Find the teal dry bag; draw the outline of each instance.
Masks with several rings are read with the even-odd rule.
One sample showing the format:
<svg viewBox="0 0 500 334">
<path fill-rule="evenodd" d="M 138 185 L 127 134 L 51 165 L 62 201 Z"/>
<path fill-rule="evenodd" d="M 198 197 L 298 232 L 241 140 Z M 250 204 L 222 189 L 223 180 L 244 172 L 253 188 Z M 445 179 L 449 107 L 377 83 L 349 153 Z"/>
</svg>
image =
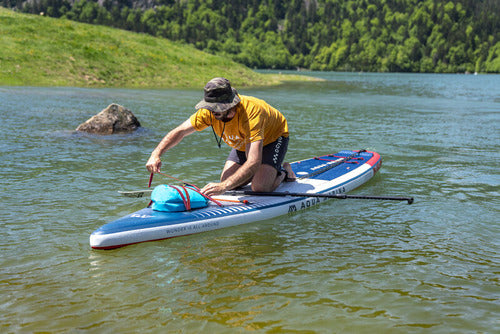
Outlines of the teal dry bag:
<svg viewBox="0 0 500 334">
<path fill-rule="evenodd" d="M 189 186 L 158 185 L 153 191 L 151 195 L 152 205 L 152 209 L 156 211 L 177 212 L 201 208 L 208 206 L 208 200 L 196 190 Z"/>
</svg>

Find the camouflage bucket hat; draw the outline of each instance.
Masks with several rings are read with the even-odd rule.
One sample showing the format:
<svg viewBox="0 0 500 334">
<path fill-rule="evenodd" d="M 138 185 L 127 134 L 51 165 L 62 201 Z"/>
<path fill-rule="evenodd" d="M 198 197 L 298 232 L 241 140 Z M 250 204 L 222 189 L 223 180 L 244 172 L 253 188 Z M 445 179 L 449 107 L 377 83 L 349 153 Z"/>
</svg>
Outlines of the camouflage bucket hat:
<svg viewBox="0 0 500 334">
<path fill-rule="evenodd" d="M 230 82 L 225 78 L 220 77 L 212 79 L 208 82 L 204 88 L 204 99 L 199 102 L 195 107 L 196 110 L 201 109 L 207 109 L 213 112 L 224 112 L 230 109 L 238 104 L 240 100 L 235 89 L 231 87 Z"/>
</svg>

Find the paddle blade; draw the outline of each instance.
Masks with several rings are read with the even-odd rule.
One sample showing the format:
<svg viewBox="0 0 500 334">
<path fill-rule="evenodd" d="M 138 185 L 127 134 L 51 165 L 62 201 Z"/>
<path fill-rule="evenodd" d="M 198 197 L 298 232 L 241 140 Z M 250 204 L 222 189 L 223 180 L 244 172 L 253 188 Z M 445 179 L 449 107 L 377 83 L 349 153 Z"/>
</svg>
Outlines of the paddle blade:
<svg viewBox="0 0 500 334">
<path fill-rule="evenodd" d="M 152 190 L 140 190 L 138 191 L 118 191 L 118 193 L 126 197 L 139 198 L 147 196 L 151 194 L 152 192 Z"/>
</svg>

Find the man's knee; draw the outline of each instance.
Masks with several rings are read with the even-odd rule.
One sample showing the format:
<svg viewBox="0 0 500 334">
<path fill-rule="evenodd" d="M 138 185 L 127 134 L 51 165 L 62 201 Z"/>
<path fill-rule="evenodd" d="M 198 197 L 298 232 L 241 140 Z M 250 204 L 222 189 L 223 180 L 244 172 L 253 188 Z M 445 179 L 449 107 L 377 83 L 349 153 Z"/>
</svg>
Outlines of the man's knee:
<svg viewBox="0 0 500 334">
<path fill-rule="evenodd" d="M 274 190 L 274 183 L 261 184 L 257 184 L 253 182 L 252 183 L 251 187 L 253 192 L 270 192 Z"/>
<path fill-rule="evenodd" d="M 276 178 L 278 174 L 275 168 L 271 166 L 263 164 L 258 171 L 254 176 L 252 180 L 252 185 L 251 187 L 253 191 L 260 192 L 269 192 L 275 190 L 275 184 Z"/>
</svg>

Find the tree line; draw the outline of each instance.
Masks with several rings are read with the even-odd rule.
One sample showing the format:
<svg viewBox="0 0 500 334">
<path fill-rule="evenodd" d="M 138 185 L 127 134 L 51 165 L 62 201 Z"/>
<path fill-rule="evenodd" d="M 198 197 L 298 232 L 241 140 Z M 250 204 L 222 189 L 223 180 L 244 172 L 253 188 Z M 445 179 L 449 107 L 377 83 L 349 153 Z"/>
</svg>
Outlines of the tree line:
<svg viewBox="0 0 500 334">
<path fill-rule="evenodd" d="M 78 0 L 0 0 L 4 7 L 15 8 L 23 12 L 59 17 L 86 23 L 110 26 L 192 44 L 197 48 L 213 54 L 225 55 L 252 68 L 332 70 L 341 71 L 455 73 L 460 72 L 500 72 L 500 1 L 495 0 L 252 0 Z"/>
</svg>

